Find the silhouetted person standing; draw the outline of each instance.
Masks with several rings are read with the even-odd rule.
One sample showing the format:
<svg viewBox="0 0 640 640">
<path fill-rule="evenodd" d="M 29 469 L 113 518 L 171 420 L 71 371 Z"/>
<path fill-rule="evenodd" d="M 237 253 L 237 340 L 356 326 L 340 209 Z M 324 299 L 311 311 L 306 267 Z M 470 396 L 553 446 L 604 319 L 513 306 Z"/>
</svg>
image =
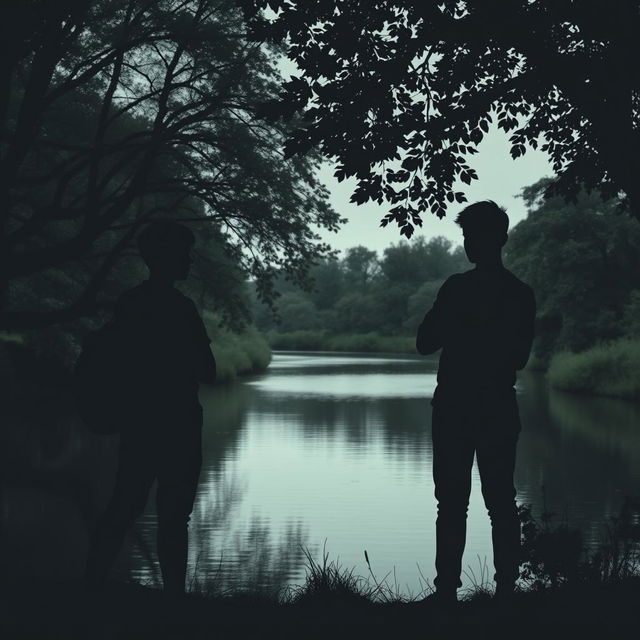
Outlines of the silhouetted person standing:
<svg viewBox="0 0 640 640">
<path fill-rule="evenodd" d="M 438 510 L 436 526 L 436 591 L 432 599 L 447 604 L 455 602 L 457 588 L 461 586 L 461 564 L 465 544 L 467 511 L 471 487 L 471 472 L 475 453 L 482 485 L 482 493 L 491 521 L 497 598 L 512 594 L 519 574 L 520 526 L 515 499 L 513 477 L 520 422 L 515 393 L 516 371 L 524 367 L 529 357 L 534 331 L 535 302 L 532 290 L 502 265 L 501 250 L 507 240 L 508 216 L 494 202 L 484 201 L 467 206 L 455 221 L 463 229 L 465 253 L 475 269 L 452 276 L 442 285 L 435 302 L 418 329 L 417 350 L 426 356 L 442 348 L 437 379 L 438 383 L 432 402 L 433 473 Z"/>
<path fill-rule="evenodd" d="M 157 221 L 149 224 L 138 237 L 139 250 L 150 271 L 149 279 L 123 294 L 117 303 L 113 321 L 126 345 L 125 366 L 122 373 L 130 384 L 127 412 L 121 428 L 118 471 L 113 495 L 92 539 L 86 570 L 87 584 L 98 587 L 104 583 L 122 545 L 127 531 L 144 508 L 153 482 L 157 479 L 158 553 L 165 590 L 174 593 L 184 593 L 187 558 L 188 536 L 187 528 L 195 497 L 201 464 L 201 442 L 202 410 L 198 400 L 198 382 L 214 382 L 216 367 L 205 328 L 193 302 L 174 287 L 174 283 L 187 277 L 191 262 L 190 252 L 195 239 L 189 229 L 175 222 Z"/>
</svg>

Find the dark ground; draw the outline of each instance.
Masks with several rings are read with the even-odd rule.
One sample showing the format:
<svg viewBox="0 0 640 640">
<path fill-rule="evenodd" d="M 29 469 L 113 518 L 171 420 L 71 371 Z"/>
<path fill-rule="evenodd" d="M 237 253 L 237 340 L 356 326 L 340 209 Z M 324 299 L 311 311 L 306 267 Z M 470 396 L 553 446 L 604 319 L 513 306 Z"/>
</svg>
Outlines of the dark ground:
<svg viewBox="0 0 640 640">
<path fill-rule="evenodd" d="M 86 593 L 78 583 L 25 583 L 3 588 L 0 604 L 0 637 L 4 640 L 19 638 L 111 639 L 130 638 L 188 639 L 221 638 L 256 639 L 269 638 L 357 638 L 390 640 L 396 638 L 537 638 L 636 638 L 640 617 L 640 582 L 623 585 L 569 589 L 552 592 L 518 594 L 509 606 L 499 606 L 487 596 L 477 596 L 461 603 L 450 613 L 430 609 L 421 603 L 375 604 L 357 599 L 343 600 L 319 599 L 303 604 L 278 604 L 252 596 L 237 596 L 213 598 L 191 595 L 178 602 L 167 597 L 160 591 L 133 584 L 114 584 L 102 595 Z"/>
</svg>

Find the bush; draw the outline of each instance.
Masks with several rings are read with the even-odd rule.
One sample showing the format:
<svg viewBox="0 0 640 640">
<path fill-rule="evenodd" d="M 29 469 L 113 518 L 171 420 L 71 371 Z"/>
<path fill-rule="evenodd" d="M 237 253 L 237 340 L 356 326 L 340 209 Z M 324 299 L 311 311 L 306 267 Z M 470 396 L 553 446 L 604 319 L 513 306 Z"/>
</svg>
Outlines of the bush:
<svg viewBox="0 0 640 640">
<path fill-rule="evenodd" d="M 266 370 L 271 360 L 271 350 L 265 338 L 253 327 L 249 327 L 240 333 L 233 333 L 227 329 L 220 327 L 218 318 L 214 313 L 204 311 L 203 317 L 209 336 L 212 341 L 212 349 L 217 363 L 217 381 L 226 382 L 234 379 L 239 375 L 251 373 L 256 373 Z"/>
<path fill-rule="evenodd" d="M 616 397 L 634 400 L 640 399 L 640 340 L 621 339 L 611 343 L 599 345 L 580 353 L 562 352 L 553 357 L 548 372 L 548 378 L 551 386 L 557 389 L 578 393 L 584 393 Z"/>
<path fill-rule="evenodd" d="M 569 527 L 566 518 L 557 519 L 555 514 L 544 511 L 538 520 L 532 516 L 531 505 L 519 507 L 519 512 L 522 528 L 521 578 L 530 589 L 538 590 L 578 582 L 590 584 L 622 582 L 638 578 L 640 573 L 640 501 L 636 498 L 625 498 L 618 515 L 607 518 L 600 544 L 593 551 L 587 548 L 580 532 Z"/>
<path fill-rule="evenodd" d="M 536 372 L 546 372 L 549 367 L 549 357 L 541 357 L 535 353 L 532 352 L 526 366 L 526 370 Z"/>
<path fill-rule="evenodd" d="M 531 588 L 540 590 L 549 586 L 554 587 L 577 580 L 583 573 L 582 557 L 585 550 L 581 533 L 577 529 L 570 529 L 565 518 L 556 523 L 552 522 L 556 515 L 545 511 L 541 514 L 539 521 L 534 518 L 531 511 L 531 505 L 519 507 L 519 514 L 522 526 L 521 569 L 521 579 Z"/>
</svg>

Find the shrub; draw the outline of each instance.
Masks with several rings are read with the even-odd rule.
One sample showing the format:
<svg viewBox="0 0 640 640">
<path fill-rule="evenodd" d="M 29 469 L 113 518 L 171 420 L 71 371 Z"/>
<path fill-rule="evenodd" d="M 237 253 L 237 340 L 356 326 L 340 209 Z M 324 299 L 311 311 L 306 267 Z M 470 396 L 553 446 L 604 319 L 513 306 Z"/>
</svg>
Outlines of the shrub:
<svg viewBox="0 0 640 640">
<path fill-rule="evenodd" d="M 234 379 L 239 375 L 258 372 L 266 370 L 271 360 L 271 349 L 263 336 L 252 326 L 239 333 L 233 333 L 227 329 L 220 326 L 218 317 L 210 312 L 204 312 L 203 317 L 209 336 L 212 341 L 212 347 L 217 366 L 217 381 L 226 382 Z"/>
<path fill-rule="evenodd" d="M 562 352 L 553 357 L 548 372 L 548 378 L 552 387 L 566 391 L 611 396 L 635 400 L 640 398 L 640 340 L 621 339 L 611 343 L 599 345 L 580 353 Z"/>
</svg>

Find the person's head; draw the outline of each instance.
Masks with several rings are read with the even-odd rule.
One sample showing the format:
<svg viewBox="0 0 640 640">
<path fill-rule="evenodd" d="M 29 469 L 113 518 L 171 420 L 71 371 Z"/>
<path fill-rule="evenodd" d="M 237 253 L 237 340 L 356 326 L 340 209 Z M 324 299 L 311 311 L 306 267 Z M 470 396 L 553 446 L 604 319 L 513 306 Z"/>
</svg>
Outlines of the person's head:
<svg viewBox="0 0 640 640">
<path fill-rule="evenodd" d="M 490 199 L 469 205 L 459 213 L 455 221 L 462 229 L 464 237 L 464 248 L 470 262 L 477 264 L 492 264 L 500 261 L 502 248 L 507 241 L 509 221 L 506 212 Z"/>
<path fill-rule="evenodd" d="M 137 237 L 138 248 L 143 259 L 149 268 L 152 276 L 172 281 L 185 279 L 188 275 L 191 262 L 191 250 L 195 242 L 195 236 L 189 228 L 174 221 L 168 220 L 150 222 Z"/>
</svg>

